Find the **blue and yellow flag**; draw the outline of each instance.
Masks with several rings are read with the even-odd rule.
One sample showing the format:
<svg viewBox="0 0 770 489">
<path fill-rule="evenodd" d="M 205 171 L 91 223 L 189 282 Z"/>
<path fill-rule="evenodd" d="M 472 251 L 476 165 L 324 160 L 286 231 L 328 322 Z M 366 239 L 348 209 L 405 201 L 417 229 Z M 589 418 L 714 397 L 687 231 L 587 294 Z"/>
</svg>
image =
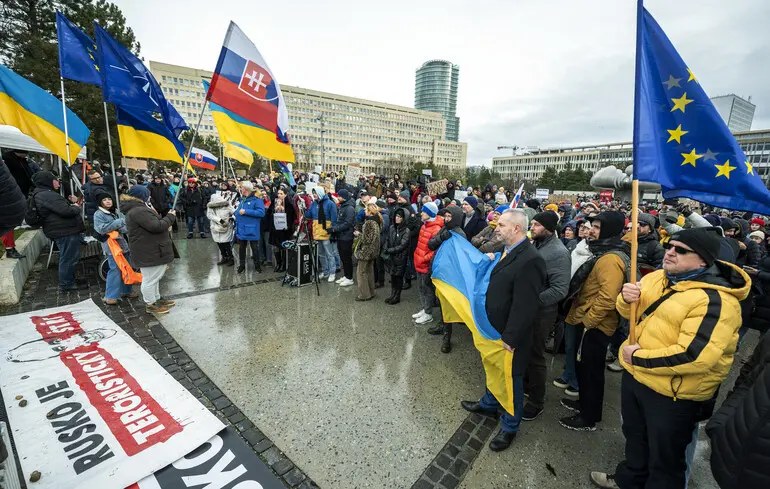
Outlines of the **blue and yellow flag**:
<svg viewBox="0 0 770 489">
<path fill-rule="evenodd" d="M 691 69 L 686 65 L 654 18 L 643 7 L 640 12 L 637 54 L 637 70 L 634 129 L 634 179 L 660 183 L 665 198 L 686 197 L 722 208 L 770 214 L 770 192 L 718 113 Z"/>
<path fill-rule="evenodd" d="M 469 241 L 453 232 L 452 237 L 443 243 L 435 255 L 432 267 L 432 281 L 436 288 L 436 294 L 440 301 L 443 319 L 447 323 L 464 323 L 471 331 L 475 346 L 480 353 L 486 376 L 486 386 L 508 413 L 514 415 L 513 372 L 513 354 L 504 348 L 500 333 L 491 324 L 486 313 L 486 295 L 492 270 L 500 259 L 500 253 L 493 262 L 483 253 L 477 250 Z"/>
<path fill-rule="evenodd" d="M 254 154 L 248 149 L 241 146 L 237 143 L 234 143 L 227 141 L 219 135 L 223 145 L 224 155 L 249 166 L 253 165 L 254 158 Z"/>
<path fill-rule="evenodd" d="M 80 29 L 69 21 L 64 15 L 57 11 L 56 20 L 60 73 L 63 78 L 95 85 L 102 85 L 96 58 L 96 44 Z"/>
<path fill-rule="evenodd" d="M 119 106 L 160 113 L 164 123 L 176 137 L 184 130 L 189 128 L 181 116 L 172 105 L 168 102 L 155 78 L 145 66 L 141 60 L 111 37 L 102 27 L 95 23 L 98 64 L 100 68 L 104 101 Z"/>
<path fill-rule="evenodd" d="M 64 118 L 61 101 L 46 91 L 10 70 L 5 65 L 0 65 L 0 124 L 15 126 L 23 133 L 31 137 L 65 161 L 74 163 L 80 150 L 87 142 L 90 132 L 84 123 L 70 110 L 66 108 L 70 150 L 67 156 L 64 127 Z"/>
<path fill-rule="evenodd" d="M 137 157 L 180 162 L 184 159 L 185 147 L 170 131 L 162 122 L 155 119 L 151 113 L 131 108 L 116 106 L 118 130 L 122 152 L 124 156 Z"/>
</svg>

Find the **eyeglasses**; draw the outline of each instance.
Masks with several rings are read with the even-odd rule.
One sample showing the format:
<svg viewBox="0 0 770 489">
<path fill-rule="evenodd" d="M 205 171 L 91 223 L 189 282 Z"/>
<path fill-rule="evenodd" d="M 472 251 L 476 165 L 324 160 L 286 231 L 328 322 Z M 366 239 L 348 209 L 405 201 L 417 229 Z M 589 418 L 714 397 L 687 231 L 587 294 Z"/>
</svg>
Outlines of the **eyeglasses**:
<svg viewBox="0 0 770 489">
<path fill-rule="evenodd" d="M 666 243 L 662 245 L 664 249 L 668 251 L 669 250 L 673 248 L 676 253 L 680 255 L 684 255 L 692 253 L 695 253 L 695 251 L 680 246 L 676 246 L 669 243 Z"/>
</svg>

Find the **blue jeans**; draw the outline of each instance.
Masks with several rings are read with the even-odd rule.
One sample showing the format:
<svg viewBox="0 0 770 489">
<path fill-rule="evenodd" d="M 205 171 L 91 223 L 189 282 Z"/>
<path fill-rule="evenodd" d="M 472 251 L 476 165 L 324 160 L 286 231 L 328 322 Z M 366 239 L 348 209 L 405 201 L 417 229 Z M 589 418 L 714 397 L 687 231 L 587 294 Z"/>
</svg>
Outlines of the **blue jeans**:
<svg viewBox="0 0 770 489">
<path fill-rule="evenodd" d="M 334 251 L 335 267 L 334 269 L 336 273 L 336 270 L 341 268 L 341 261 L 339 253 L 338 246 L 334 246 Z"/>
<path fill-rule="evenodd" d="M 200 234 L 205 232 L 204 221 L 204 216 L 195 217 L 187 215 L 188 234 L 192 234 L 194 225 L 197 219 L 198 230 Z"/>
<path fill-rule="evenodd" d="M 317 242 L 318 257 L 322 273 L 326 276 L 334 274 L 336 269 L 334 255 L 334 251 L 337 247 L 329 240 L 318 240 Z"/>
<path fill-rule="evenodd" d="M 80 257 L 81 234 L 73 234 L 53 239 L 60 251 L 59 260 L 59 288 L 65 288 L 75 286 L 75 277 L 76 267 Z"/>
<path fill-rule="evenodd" d="M 128 285 L 123 282 L 122 274 L 115 261 L 112 254 L 108 254 L 107 257 L 110 268 L 106 278 L 106 284 L 105 299 L 117 300 L 121 298 L 121 295 L 132 294 L 132 285 Z M 130 264 L 130 256 L 128 253 L 123 253 L 126 259 Z"/>
<path fill-rule="evenodd" d="M 273 262 L 273 254 L 272 247 L 269 243 L 269 239 L 270 233 L 268 232 L 262 232 L 262 237 L 260 245 L 261 245 L 261 250 L 262 256 L 264 261 Z"/>
<path fill-rule="evenodd" d="M 565 322 L 564 327 L 565 357 L 565 369 L 560 377 L 567 382 L 572 389 L 578 390 L 578 384 L 576 366 L 577 349 L 583 332 L 583 325 L 570 325 Z"/>
<path fill-rule="evenodd" d="M 507 432 L 517 432 L 521 421 L 524 404 L 524 400 L 523 375 L 513 375 L 514 393 L 514 416 L 505 411 L 501 417 L 502 431 Z M 492 393 L 487 389 L 485 395 L 480 399 L 479 404 L 482 409 L 491 411 L 495 411 L 502 406 Z"/>
</svg>

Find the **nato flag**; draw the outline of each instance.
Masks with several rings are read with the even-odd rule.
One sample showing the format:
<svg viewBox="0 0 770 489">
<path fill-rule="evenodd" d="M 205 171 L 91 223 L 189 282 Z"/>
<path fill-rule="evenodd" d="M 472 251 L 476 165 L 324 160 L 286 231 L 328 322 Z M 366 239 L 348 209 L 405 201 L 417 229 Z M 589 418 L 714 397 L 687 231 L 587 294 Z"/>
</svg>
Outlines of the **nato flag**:
<svg viewBox="0 0 770 489">
<path fill-rule="evenodd" d="M 699 81 L 677 52 L 661 28 L 649 13 L 643 7 L 639 14 L 634 132 L 634 179 L 660 183 L 665 198 L 686 197 L 721 208 L 770 214 L 770 192 L 707 96 Z"/>
<path fill-rule="evenodd" d="M 73 24 L 57 10 L 56 17 L 60 71 L 61 77 L 94 85 L 101 85 L 101 79 L 97 65 L 96 54 L 96 44 L 84 32 Z"/>
</svg>

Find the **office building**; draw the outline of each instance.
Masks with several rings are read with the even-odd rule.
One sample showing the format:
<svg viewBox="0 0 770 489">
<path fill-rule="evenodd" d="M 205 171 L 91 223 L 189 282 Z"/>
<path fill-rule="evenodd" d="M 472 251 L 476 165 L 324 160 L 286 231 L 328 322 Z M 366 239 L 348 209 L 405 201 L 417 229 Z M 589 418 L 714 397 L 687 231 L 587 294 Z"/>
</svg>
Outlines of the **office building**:
<svg viewBox="0 0 770 489">
<path fill-rule="evenodd" d="M 416 109 L 285 85 L 280 85 L 289 114 L 289 135 L 295 155 L 295 167 L 310 171 L 320 164 L 325 171 L 341 171 L 348 165 L 359 166 L 363 173 L 389 174 L 395 169 L 402 168 L 404 161 L 432 163 L 440 170 L 461 173 L 465 169 L 467 154 L 467 143 L 443 140 L 447 125 L 440 114 Z M 212 72 L 150 61 L 150 68 L 160 83 L 168 99 L 182 114 L 190 126 L 194 125 L 205 96 L 200 79 L 211 80 Z M 201 133 L 217 135 L 210 113 L 206 108 Z"/>
<path fill-rule="evenodd" d="M 443 60 L 433 60 L 425 62 L 416 72 L 415 91 L 415 108 L 440 113 L 446 122 L 446 130 L 445 139 L 452 141 L 458 141 L 459 133 L 459 119 L 456 114 L 459 72 L 459 66 Z"/>
<path fill-rule="evenodd" d="M 717 110 L 732 132 L 746 132 L 751 130 L 754 115 L 756 106 L 751 101 L 751 96 L 746 100 L 734 94 L 729 94 L 711 98 L 711 100 Z"/>
<path fill-rule="evenodd" d="M 548 148 L 532 150 L 521 155 L 493 158 L 492 169 L 506 178 L 523 179 L 534 183 L 538 181 L 547 168 L 554 168 L 558 171 L 562 171 L 569 165 L 574 169 L 579 168 L 591 173 L 610 165 L 623 168 L 633 163 L 633 146 L 631 142 L 622 142 L 597 145 L 562 148 Z M 770 130 L 733 133 L 754 169 L 766 183 L 770 180 Z"/>
</svg>

